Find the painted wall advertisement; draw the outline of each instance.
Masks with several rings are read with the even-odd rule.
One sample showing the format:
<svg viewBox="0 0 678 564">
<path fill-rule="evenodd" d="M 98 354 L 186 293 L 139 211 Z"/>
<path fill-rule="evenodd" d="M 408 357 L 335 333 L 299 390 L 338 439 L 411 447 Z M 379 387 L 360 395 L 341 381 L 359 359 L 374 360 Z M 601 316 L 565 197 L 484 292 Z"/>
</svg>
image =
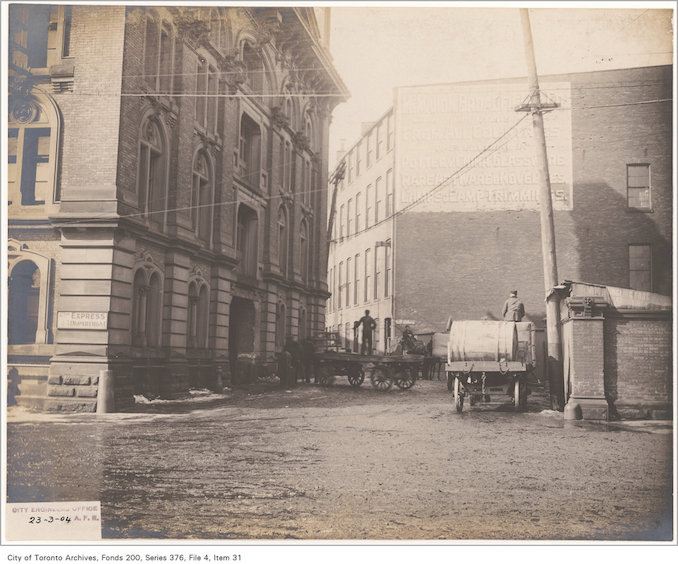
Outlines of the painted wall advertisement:
<svg viewBox="0 0 678 564">
<path fill-rule="evenodd" d="M 422 202 L 411 208 L 411 212 L 464 212 L 514 210 L 537 210 L 539 205 L 539 176 L 530 113 L 515 111 L 527 98 L 527 83 L 493 82 L 484 84 L 419 86 L 399 88 L 397 92 L 397 130 L 396 149 L 397 166 L 396 205 L 399 210 L 422 198 Z M 544 114 L 545 131 L 554 210 L 572 210 L 572 165 L 571 88 L 569 82 L 545 82 L 540 85 L 543 103 L 558 103 L 557 108 Z M 525 116 L 522 122 L 512 129 L 515 123 Z"/>
</svg>

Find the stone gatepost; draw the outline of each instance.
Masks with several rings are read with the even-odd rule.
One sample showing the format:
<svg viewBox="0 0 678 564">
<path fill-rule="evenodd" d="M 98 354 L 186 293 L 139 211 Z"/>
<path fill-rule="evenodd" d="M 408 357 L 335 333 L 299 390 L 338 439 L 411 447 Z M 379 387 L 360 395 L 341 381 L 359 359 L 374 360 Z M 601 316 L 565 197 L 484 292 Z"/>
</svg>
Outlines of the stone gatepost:
<svg viewBox="0 0 678 564">
<path fill-rule="evenodd" d="M 608 302 L 599 296 L 581 297 L 569 297 L 565 301 L 567 316 L 562 323 L 564 371 L 566 402 L 564 413 L 565 419 L 608 420 L 610 415 L 605 394 L 604 373 L 604 314 L 609 306 Z"/>
</svg>

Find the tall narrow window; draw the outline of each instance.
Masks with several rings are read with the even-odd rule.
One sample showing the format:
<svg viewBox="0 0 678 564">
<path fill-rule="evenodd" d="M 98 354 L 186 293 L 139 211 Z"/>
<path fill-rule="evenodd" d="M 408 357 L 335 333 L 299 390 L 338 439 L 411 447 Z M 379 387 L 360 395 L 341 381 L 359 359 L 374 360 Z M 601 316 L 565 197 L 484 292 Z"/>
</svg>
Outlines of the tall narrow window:
<svg viewBox="0 0 678 564">
<path fill-rule="evenodd" d="M 192 209 L 193 228 L 198 237 L 204 241 L 209 243 L 211 238 L 213 207 L 213 193 L 211 175 L 211 168 L 204 153 L 201 150 L 194 159 L 193 178 Z"/>
<path fill-rule="evenodd" d="M 332 296 L 328 299 L 327 304 L 328 312 L 332 312 L 334 308 L 333 309 L 334 297 L 334 269 L 333 267 L 329 269 L 328 278 L 328 283 L 329 291 Z"/>
<path fill-rule="evenodd" d="M 362 148 L 362 141 L 363 140 L 359 141 L 356 147 L 356 177 L 359 177 L 361 173 L 362 153 L 363 149 Z"/>
<path fill-rule="evenodd" d="M 383 219 L 381 215 L 382 211 L 382 200 L 383 196 L 382 193 L 383 187 L 382 177 L 377 177 L 375 184 L 375 223 L 379 223 L 380 220 Z"/>
<path fill-rule="evenodd" d="M 301 277 L 304 282 L 308 282 L 309 278 L 309 263 L 308 240 L 308 229 L 306 221 L 302 220 L 300 227 L 300 247 L 301 261 L 300 265 L 301 269 Z"/>
<path fill-rule="evenodd" d="M 387 118 L 387 151 L 390 151 L 393 147 L 394 138 L 393 133 L 393 114 L 389 114 Z"/>
<path fill-rule="evenodd" d="M 162 310 L 162 292 L 160 275 L 156 272 L 151 275 L 147 291 L 146 306 L 146 342 L 148 346 L 156 347 L 160 345 L 162 328 L 161 320 Z"/>
<path fill-rule="evenodd" d="M 342 308 L 342 303 L 343 281 L 343 262 L 339 263 L 338 277 L 337 300 L 337 308 L 340 309 Z"/>
<path fill-rule="evenodd" d="M 386 218 L 390 217 L 394 212 L 394 194 L 393 177 L 393 173 L 392 169 L 388 169 L 386 175 L 386 208 L 385 212 Z"/>
<path fill-rule="evenodd" d="M 381 279 L 381 267 L 380 263 L 378 259 L 379 255 L 378 251 L 378 247 L 375 247 L 374 260 L 374 273 L 375 271 L 374 280 L 374 299 L 377 300 L 379 299 L 379 291 Z"/>
<path fill-rule="evenodd" d="M 342 238 L 344 237 L 345 226 L 344 221 L 345 223 L 345 207 L 343 203 L 340 207 L 339 228 L 339 237 Z"/>
<path fill-rule="evenodd" d="M 278 254 L 280 271 L 283 276 L 287 276 L 288 260 L 288 254 L 289 240 L 287 228 L 287 214 L 285 208 L 281 205 L 278 215 Z"/>
<path fill-rule="evenodd" d="M 368 185 L 366 189 L 366 195 L 365 200 L 366 206 L 366 210 L 365 227 L 368 228 L 372 225 L 372 209 L 373 199 L 372 186 Z"/>
<path fill-rule="evenodd" d="M 148 119 L 142 129 L 140 144 L 140 150 L 137 191 L 139 200 L 139 207 L 156 226 L 162 226 L 164 222 L 164 211 L 166 200 L 165 161 L 165 153 L 163 137 L 159 125 L 155 119 Z"/>
<path fill-rule="evenodd" d="M 629 209 L 641 210 L 648 211 L 652 209 L 651 198 L 650 173 L 650 166 L 647 164 L 634 164 L 632 165 L 627 165 L 627 205 Z"/>
<path fill-rule="evenodd" d="M 72 6 L 64 6 L 62 42 L 62 57 L 70 57 L 70 38 L 71 34 L 72 12 Z"/>
<path fill-rule="evenodd" d="M 392 255 L 390 245 L 386 245 L 384 248 L 385 260 L 385 265 L 384 288 L 384 297 L 388 298 L 390 294 L 391 274 L 391 259 Z"/>
<path fill-rule="evenodd" d="M 148 289 L 146 282 L 146 277 L 142 269 L 138 269 L 135 274 L 133 282 L 132 319 L 132 344 L 135 346 L 146 346 L 146 325 L 148 317 L 147 309 Z"/>
<path fill-rule="evenodd" d="M 207 348 L 208 344 L 209 312 L 209 293 L 206 285 L 202 283 L 198 297 L 198 323 L 196 331 L 196 347 L 201 348 Z"/>
<path fill-rule="evenodd" d="M 348 163 L 348 168 L 347 183 L 349 184 L 353 181 L 354 175 L 354 153 L 352 150 L 348 155 L 347 159 Z"/>
<path fill-rule="evenodd" d="M 242 180 L 253 187 L 260 187 L 261 158 L 261 131 L 257 123 L 252 120 L 249 116 L 243 114 L 241 119 L 240 140 L 240 175 Z"/>
<path fill-rule="evenodd" d="M 8 283 L 8 303 L 9 307 L 8 328 L 8 344 L 31 344 L 36 342 L 38 324 L 40 289 L 40 271 L 35 263 L 26 260 L 17 264 L 12 270 Z"/>
<path fill-rule="evenodd" d="M 651 246 L 646 244 L 632 244 L 628 246 L 629 260 L 629 285 L 631 289 L 652 292 L 652 282 L 651 269 L 652 265 L 651 254 Z"/>
<path fill-rule="evenodd" d="M 256 212 L 245 205 L 241 204 L 238 209 L 236 242 L 237 256 L 240 261 L 240 270 L 242 274 L 252 277 L 255 277 L 257 273 L 258 253 L 258 239 L 257 235 L 258 227 L 258 220 Z"/>
<path fill-rule="evenodd" d="M 194 282 L 189 283 L 188 302 L 187 325 L 187 344 L 189 348 L 195 348 L 199 346 L 198 339 L 199 309 L 199 301 L 198 284 Z"/>
<path fill-rule="evenodd" d="M 355 227 L 356 233 L 360 233 L 362 227 L 361 220 L 362 200 L 360 191 L 356 194 L 355 207 Z"/>
<path fill-rule="evenodd" d="M 359 303 L 360 281 L 360 254 L 356 254 L 354 262 L 354 287 L 353 304 L 356 305 Z"/>
<path fill-rule="evenodd" d="M 276 309 L 276 344 L 278 350 L 282 350 L 285 344 L 286 338 L 287 320 L 286 311 L 286 307 L 284 303 L 278 302 Z"/>
<path fill-rule="evenodd" d="M 353 212 L 352 208 L 353 200 L 349 199 L 347 203 L 347 232 L 346 234 L 348 238 L 353 232 Z"/>
<path fill-rule="evenodd" d="M 376 160 L 379 160 L 383 154 L 383 121 L 378 124 L 379 125 L 375 128 L 376 138 Z"/>
<path fill-rule="evenodd" d="M 201 127 L 205 128 L 206 118 L 206 102 L 207 98 L 208 80 L 207 64 L 205 60 L 202 59 L 197 62 L 196 87 L 195 110 L 195 120 Z"/>
<path fill-rule="evenodd" d="M 350 307 L 351 303 L 351 292 L 352 260 L 349 256 L 346 261 L 346 294 L 345 299 L 346 303 L 346 307 Z"/>
<path fill-rule="evenodd" d="M 371 249 L 365 249 L 365 262 L 364 273 L 365 277 L 364 292 L 364 301 L 366 304 L 369 300 L 370 291 L 371 289 L 370 284 L 371 278 L 370 273 L 372 268 L 371 255 Z"/>
</svg>

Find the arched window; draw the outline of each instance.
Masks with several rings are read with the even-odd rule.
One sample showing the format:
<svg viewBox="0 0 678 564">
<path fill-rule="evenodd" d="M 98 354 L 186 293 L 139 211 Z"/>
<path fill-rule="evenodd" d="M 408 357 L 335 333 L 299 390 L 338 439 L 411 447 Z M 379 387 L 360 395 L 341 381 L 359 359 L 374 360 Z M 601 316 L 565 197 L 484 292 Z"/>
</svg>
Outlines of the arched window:
<svg viewBox="0 0 678 564">
<path fill-rule="evenodd" d="M 286 338 L 286 308 L 284 303 L 279 302 L 276 309 L 276 345 L 278 350 L 282 350 L 285 344 Z"/>
<path fill-rule="evenodd" d="M 149 278 L 143 268 L 139 268 L 135 273 L 133 281 L 132 318 L 132 345 L 140 347 L 157 347 L 161 345 L 162 329 L 162 286 L 161 277 L 157 272 L 153 272 Z"/>
<path fill-rule="evenodd" d="M 192 208 L 192 222 L 194 231 L 199 238 L 207 243 L 210 243 L 212 229 L 213 207 L 213 184 L 210 164 L 207 157 L 202 150 L 196 154 L 193 165 Z"/>
<path fill-rule="evenodd" d="M 133 281 L 132 333 L 132 344 L 136 346 L 145 346 L 145 341 L 147 316 L 147 308 L 148 290 L 146 282 L 146 277 L 143 269 L 138 269 L 135 274 Z"/>
<path fill-rule="evenodd" d="M 148 290 L 146 318 L 146 341 L 148 346 L 156 347 L 161 345 L 162 327 L 162 292 L 161 279 L 159 274 L 156 272 L 151 275 Z"/>
<path fill-rule="evenodd" d="M 202 284 L 198 293 L 198 316 L 195 346 L 201 349 L 207 349 L 207 338 L 209 323 L 209 293 L 206 284 Z"/>
<path fill-rule="evenodd" d="M 240 126 L 239 161 L 239 172 L 242 180 L 251 186 L 258 188 L 260 184 L 261 158 L 261 131 L 259 125 L 251 118 L 246 114 L 242 114 Z"/>
<path fill-rule="evenodd" d="M 36 336 L 38 327 L 41 274 L 36 264 L 29 260 L 25 260 L 18 263 L 13 269 L 9 278 L 8 299 L 9 308 L 8 327 L 8 344 L 29 344 L 36 343 Z"/>
<path fill-rule="evenodd" d="M 33 206 L 52 203 L 59 200 L 56 177 L 59 127 L 59 115 L 55 107 L 44 97 L 28 96 L 10 99 L 10 113 L 8 127 L 8 206 Z"/>
<path fill-rule="evenodd" d="M 308 282 L 309 278 L 309 261 L 308 238 L 308 228 L 306 220 L 302 219 L 300 226 L 300 269 L 301 277 L 304 282 Z"/>
<path fill-rule="evenodd" d="M 287 228 L 287 214 L 284 206 L 279 207 L 278 220 L 278 254 L 280 270 L 284 277 L 287 275 L 289 238 Z"/>
<path fill-rule="evenodd" d="M 137 191 L 139 202 L 139 209 L 146 214 L 149 220 L 159 228 L 163 226 L 164 222 L 166 203 L 166 146 L 160 124 L 155 118 L 148 118 L 144 123 L 141 130 L 139 157 Z"/>
<path fill-rule="evenodd" d="M 256 97 L 265 95 L 267 92 L 267 84 L 265 67 L 261 56 L 253 46 L 249 42 L 245 41 L 242 47 L 242 60 L 246 67 L 247 71 L 247 84 L 252 95 Z"/>
<path fill-rule="evenodd" d="M 196 282 L 189 283 L 188 302 L 187 327 L 187 344 L 189 348 L 194 348 L 197 346 L 198 334 L 198 319 L 199 301 L 198 286 Z"/>
<path fill-rule="evenodd" d="M 258 220 L 256 212 L 252 209 L 242 203 L 238 208 L 236 242 L 237 256 L 240 261 L 240 272 L 245 275 L 255 277 L 257 273 L 258 251 L 258 239 L 257 235 L 258 227 Z"/>
<path fill-rule="evenodd" d="M 299 311 L 299 324 L 298 335 L 299 339 L 303 339 L 307 338 L 308 334 L 307 330 L 306 309 L 302 306 Z"/>
</svg>

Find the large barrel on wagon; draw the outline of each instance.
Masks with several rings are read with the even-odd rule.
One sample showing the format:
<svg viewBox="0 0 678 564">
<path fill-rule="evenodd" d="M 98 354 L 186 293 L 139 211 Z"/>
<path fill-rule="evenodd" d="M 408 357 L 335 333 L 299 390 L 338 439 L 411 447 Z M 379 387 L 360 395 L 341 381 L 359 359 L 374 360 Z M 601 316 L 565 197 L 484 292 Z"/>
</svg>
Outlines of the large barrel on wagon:
<svg viewBox="0 0 678 564">
<path fill-rule="evenodd" d="M 516 361 L 518 350 L 518 342 L 516 324 L 512 322 L 483 320 L 463 320 L 451 322 L 448 345 L 448 362 L 463 361 Z"/>
</svg>

